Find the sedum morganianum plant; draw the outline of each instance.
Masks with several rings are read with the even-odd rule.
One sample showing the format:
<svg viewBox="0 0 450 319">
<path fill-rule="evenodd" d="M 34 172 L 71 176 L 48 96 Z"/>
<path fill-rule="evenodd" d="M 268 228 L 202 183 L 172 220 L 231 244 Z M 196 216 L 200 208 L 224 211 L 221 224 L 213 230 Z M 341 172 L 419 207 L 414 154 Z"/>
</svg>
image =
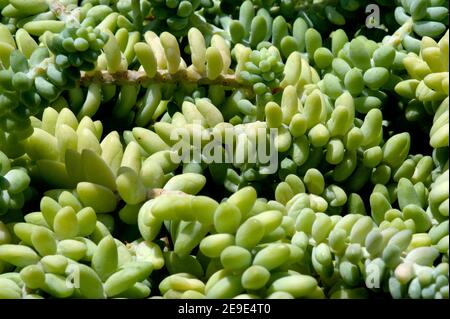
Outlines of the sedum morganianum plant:
<svg viewBox="0 0 450 319">
<path fill-rule="evenodd" d="M 0 0 L 0 298 L 157 298 L 178 299 L 201 298 L 276 298 L 280 299 L 369 298 L 376 296 L 419 299 L 449 299 L 449 249 L 449 63 L 448 0 L 363 1 L 205 0 Z"/>
</svg>

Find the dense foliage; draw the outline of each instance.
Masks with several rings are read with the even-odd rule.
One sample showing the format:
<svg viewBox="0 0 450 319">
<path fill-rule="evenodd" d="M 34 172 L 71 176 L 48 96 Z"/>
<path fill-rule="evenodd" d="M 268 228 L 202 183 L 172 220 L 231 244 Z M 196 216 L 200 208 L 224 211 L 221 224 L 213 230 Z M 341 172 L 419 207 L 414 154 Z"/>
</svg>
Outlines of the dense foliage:
<svg viewBox="0 0 450 319">
<path fill-rule="evenodd" d="M 449 54 L 448 1 L 444 0 L 180 0 L 0 0 L 0 298 L 404 298 L 449 299 Z"/>
</svg>

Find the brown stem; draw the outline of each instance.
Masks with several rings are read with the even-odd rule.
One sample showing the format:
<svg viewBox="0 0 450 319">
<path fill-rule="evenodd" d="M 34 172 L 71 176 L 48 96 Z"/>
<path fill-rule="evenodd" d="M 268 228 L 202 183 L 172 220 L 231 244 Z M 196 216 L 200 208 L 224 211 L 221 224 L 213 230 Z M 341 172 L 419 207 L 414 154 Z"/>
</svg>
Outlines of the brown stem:
<svg viewBox="0 0 450 319">
<path fill-rule="evenodd" d="M 391 45 L 395 47 L 396 47 L 401 44 L 403 40 L 407 35 L 411 34 L 414 22 L 412 18 L 408 20 L 391 35 L 393 36 L 388 37 L 384 44 Z"/>
<path fill-rule="evenodd" d="M 47 0 L 49 8 L 55 15 L 58 19 L 72 25 L 78 25 L 80 21 L 80 8 L 78 7 L 73 7 L 67 6 L 61 2 L 57 0 Z"/>
<path fill-rule="evenodd" d="M 152 188 L 147 191 L 147 200 L 156 198 L 157 197 L 164 195 L 168 195 L 169 194 L 182 196 L 187 195 L 189 195 L 181 191 L 173 191 L 165 190 L 161 188 Z"/>
<path fill-rule="evenodd" d="M 112 74 L 107 71 L 81 72 L 80 84 L 85 86 L 91 83 L 116 84 L 119 85 L 133 84 L 146 85 L 161 83 L 161 84 L 190 83 L 195 83 L 199 85 L 222 85 L 225 87 L 236 88 L 251 89 L 251 86 L 238 82 L 234 74 L 221 75 L 213 80 L 207 78 L 207 77 L 199 75 L 194 77 L 188 76 L 188 72 L 183 69 L 174 74 L 171 74 L 167 71 L 158 71 L 154 77 L 148 77 L 144 71 L 135 71 L 131 70 L 125 71 L 120 71 Z"/>
</svg>

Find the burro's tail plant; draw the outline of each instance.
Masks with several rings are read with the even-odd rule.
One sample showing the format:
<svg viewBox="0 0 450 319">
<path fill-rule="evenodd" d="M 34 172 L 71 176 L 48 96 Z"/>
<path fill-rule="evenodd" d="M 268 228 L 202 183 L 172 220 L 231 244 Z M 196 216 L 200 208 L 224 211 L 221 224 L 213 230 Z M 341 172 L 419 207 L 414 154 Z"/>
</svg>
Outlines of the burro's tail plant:
<svg viewBox="0 0 450 319">
<path fill-rule="evenodd" d="M 449 299 L 449 61 L 448 0 L 363 1 L 211 0 L 0 0 L 0 299 L 84 298 L 249 299 L 328 299 L 371 298 Z"/>
</svg>

